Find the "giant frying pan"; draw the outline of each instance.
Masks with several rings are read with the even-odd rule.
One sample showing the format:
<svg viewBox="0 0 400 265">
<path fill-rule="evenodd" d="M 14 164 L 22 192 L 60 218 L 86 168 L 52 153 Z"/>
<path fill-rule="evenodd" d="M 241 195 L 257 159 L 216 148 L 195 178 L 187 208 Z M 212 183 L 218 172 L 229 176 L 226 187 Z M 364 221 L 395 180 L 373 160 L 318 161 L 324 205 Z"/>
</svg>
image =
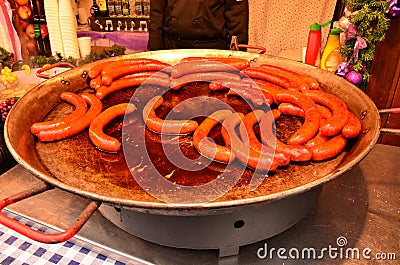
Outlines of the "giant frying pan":
<svg viewBox="0 0 400 265">
<path fill-rule="evenodd" d="M 350 142 L 343 153 L 329 161 L 292 164 L 287 168 L 281 169 L 264 180 L 256 190 L 250 191 L 248 185 L 252 170 L 246 170 L 243 177 L 228 193 L 213 201 L 201 205 L 186 203 L 177 205 L 165 203 L 151 196 L 138 185 L 130 174 L 122 153 L 110 154 L 101 152 L 92 145 L 87 136 L 87 131 L 66 140 L 52 143 L 40 143 L 30 132 L 30 125 L 47 117 L 59 117 L 72 109 L 65 104 L 60 103 L 59 94 L 64 91 L 80 91 L 87 86 L 87 71 L 99 62 L 95 62 L 78 67 L 58 75 L 36 86 L 20 99 L 9 114 L 5 126 L 5 139 L 8 147 L 15 160 L 30 172 L 50 186 L 59 188 L 96 201 L 141 212 L 169 215 L 176 215 L 215 212 L 233 211 L 237 207 L 244 207 L 262 202 L 277 201 L 306 192 L 335 178 L 359 163 L 374 146 L 380 133 L 380 119 L 378 110 L 370 98 L 359 89 L 342 78 L 330 73 L 298 62 L 266 55 L 236 51 L 210 50 L 169 50 L 139 53 L 112 58 L 106 60 L 117 60 L 121 58 L 141 57 L 157 59 L 172 64 L 177 63 L 181 58 L 189 56 L 232 56 L 252 60 L 254 65 L 266 63 L 283 67 L 312 77 L 319 81 L 324 90 L 341 98 L 352 112 L 362 120 L 362 134 L 355 140 Z M 180 176 L 174 173 L 172 181 L 178 181 L 179 177 L 187 184 L 202 184 L 208 181 L 207 177 L 210 172 L 218 171 L 218 165 L 203 174 L 192 173 Z M 161 170 L 165 169 L 164 176 L 174 168 L 166 161 L 161 161 Z M 125 94 L 121 93 L 113 99 L 122 98 Z M 141 117 L 138 111 L 137 116 L 139 122 Z M 159 150 L 155 147 L 157 156 Z M 155 144 L 157 139 L 153 135 Z"/>
</svg>

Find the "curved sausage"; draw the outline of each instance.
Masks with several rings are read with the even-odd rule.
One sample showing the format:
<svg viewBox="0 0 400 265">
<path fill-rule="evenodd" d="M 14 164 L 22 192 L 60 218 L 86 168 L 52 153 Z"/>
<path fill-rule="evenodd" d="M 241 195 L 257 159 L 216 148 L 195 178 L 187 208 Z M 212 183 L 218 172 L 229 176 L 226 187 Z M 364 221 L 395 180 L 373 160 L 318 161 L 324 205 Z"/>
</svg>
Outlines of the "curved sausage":
<svg viewBox="0 0 400 265">
<path fill-rule="evenodd" d="M 339 98 L 331 94 L 327 93 L 323 91 L 313 90 L 308 91 L 304 91 L 303 93 L 308 96 L 312 98 L 315 102 L 323 105 L 329 108 L 332 112 L 332 117 L 326 120 L 321 126 L 321 131 L 323 135 L 328 136 L 333 136 L 339 134 L 348 121 L 348 112 L 346 104 Z"/>
<path fill-rule="evenodd" d="M 102 77 L 102 84 L 106 85 L 110 85 L 114 80 L 127 75 L 140 72 L 149 71 L 160 71 L 170 66 L 169 64 L 158 61 L 154 61 L 146 62 L 140 62 L 121 67 L 118 67 L 118 65 L 109 68 L 109 66 L 103 70 Z"/>
<path fill-rule="evenodd" d="M 91 122 L 102 112 L 102 103 L 99 98 L 92 94 L 84 93 L 80 96 L 91 106 L 84 116 L 74 121 L 60 126 L 60 127 L 53 129 L 40 131 L 38 135 L 39 140 L 46 142 L 54 141 L 64 139 L 70 137 L 79 133 L 90 126 Z"/>
<path fill-rule="evenodd" d="M 162 96 L 155 96 L 144 106 L 142 115 L 145 123 L 148 128 L 153 131 L 157 133 L 168 134 L 175 134 L 179 135 L 184 134 L 188 134 L 193 132 L 197 129 L 198 125 L 197 121 L 187 120 L 164 120 L 158 117 L 157 116 L 155 110 L 160 107 L 163 102 Z"/>
<path fill-rule="evenodd" d="M 280 166 L 284 166 L 290 164 L 290 156 L 280 152 L 278 152 L 273 148 L 269 146 L 262 144 L 258 139 L 254 130 L 254 125 L 258 123 L 265 114 L 264 110 L 255 110 L 245 115 L 242 123 L 239 126 L 239 131 L 242 141 L 248 146 L 258 152 L 265 153 L 269 154 L 274 156 L 274 157 L 278 162 Z"/>
<path fill-rule="evenodd" d="M 339 154 L 345 147 L 347 142 L 346 138 L 342 135 L 341 134 L 335 136 L 323 144 L 317 145 L 311 148 L 312 152 L 312 159 L 318 161 L 325 160 L 333 157 Z"/>
<path fill-rule="evenodd" d="M 119 151 L 121 147 L 121 143 L 115 138 L 105 134 L 103 131 L 104 127 L 114 119 L 120 116 L 134 112 L 136 110 L 136 106 L 130 103 L 119 103 L 121 104 L 114 105 L 105 110 L 98 115 L 91 123 L 89 127 L 89 137 L 94 145 L 101 150 L 108 152 L 114 153 Z"/>
<path fill-rule="evenodd" d="M 361 122 L 353 113 L 349 111 L 348 116 L 348 120 L 347 124 L 343 127 L 342 131 L 342 135 L 347 138 L 353 138 L 357 137 L 360 133 L 362 128 Z"/>
<path fill-rule="evenodd" d="M 58 119 L 49 121 L 40 122 L 32 124 L 31 129 L 32 134 L 37 135 L 40 131 L 44 130 L 55 129 L 60 126 L 64 124 L 69 123 L 78 119 L 82 117 L 86 113 L 87 109 L 87 105 L 84 99 L 78 95 L 74 93 L 70 92 L 63 92 L 59 95 L 61 99 L 75 106 L 75 108 L 73 112 L 67 116 L 63 118 Z"/>
<path fill-rule="evenodd" d="M 180 60 L 180 63 L 192 61 L 216 61 L 222 63 L 227 64 L 239 70 L 245 69 L 246 68 L 250 66 L 250 61 L 246 59 L 241 58 L 227 57 L 185 57 Z"/>
<path fill-rule="evenodd" d="M 201 61 L 198 60 L 194 61 L 189 61 L 176 64 L 171 67 L 171 78 L 178 78 L 185 75 L 190 74 L 204 72 L 239 72 L 239 70 L 227 64 L 216 61 L 200 60 Z"/>
<path fill-rule="evenodd" d="M 134 87 L 141 86 L 142 84 L 159 86 L 162 87 L 168 87 L 170 83 L 169 78 L 167 74 L 157 73 L 158 74 L 150 75 L 144 74 L 142 75 L 126 76 L 118 79 L 112 82 L 110 86 L 102 86 L 96 90 L 96 96 L 103 99 L 110 94 L 117 91 L 130 87 Z"/>
<path fill-rule="evenodd" d="M 255 170 L 260 171 L 272 171 L 276 170 L 279 165 L 279 162 L 275 160 L 273 156 L 269 154 L 258 152 L 245 145 L 245 144 L 240 138 L 235 129 L 239 124 L 241 122 L 244 115 L 234 112 L 227 117 L 223 122 L 222 125 L 226 130 L 228 139 L 231 143 L 232 149 L 235 154 L 236 158 L 242 163 L 247 166 Z"/>
<path fill-rule="evenodd" d="M 296 105 L 295 105 L 291 103 L 283 102 L 278 105 L 278 110 L 283 114 L 290 115 L 298 117 L 304 118 L 304 110 Z"/>
<path fill-rule="evenodd" d="M 252 84 L 253 86 L 257 86 L 262 92 L 265 96 L 265 94 L 269 94 L 273 99 L 276 104 L 276 100 L 275 97 L 277 93 L 281 91 L 285 91 L 285 89 L 277 85 L 263 80 L 257 79 L 246 78 L 242 78 L 242 81 L 248 83 Z"/>
<path fill-rule="evenodd" d="M 254 79 L 258 79 L 272 83 L 281 87 L 282 88 L 292 90 L 299 90 L 298 84 L 287 78 L 276 74 L 272 73 L 265 68 L 260 66 L 253 66 L 245 69 L 241 71 L 241 74 L 243 78 L 249 77 Z"/>
<path fill-rule="evenodd" d="M 222 123 L 227 116 L 233 112 L 229 110 L 218 110 L 205 119 L 198 127 L 194 132 L 193 137 L 193 144 L 200 154 L 212 160 L 225 163 L 230 163 L 235 159 L 235 155 L 230 148 L 224 146 L 218 145 L 208 139 L 207 137 L 209 133 L 218 123 Z"/>
<path fill-rule="evenodd" d="M 100 75 L 95 78 L 90 80 L 90 82 L 89 86 L 94 89 L 97 90 L 100 86 L 101 88 L 102 82 L 101 75 Z"/>
<path fill-rule="evenodd" d="M 292 145 L 288 145 L 277 139 L 273 131 L 273 125 L 275 119 L 279 118 L 280 112 L 276 109 L 272 110 L 273 115 L 267 113 L 261 118 L 260 123 L 260 134 L 262 143 L 263 143 L 274 148 L 275 147 L 277 152 L 283 153 L 290 157 L 290 160 L 295 161 L 308 161 L 312 158 L 312 153 L 311 149 L 303 145 L 298 144 Z"/>
<path fill-rule="evenodd" d="M 240 81 L 241 77 L 236 73 L 228 72 L 201 72 L 197 73 L 193 73 L 187 74 L 177 78 L 171 78 L 171 83 L 170 85 L 171 89 L 176 90 L 188 84 L 193 82 L 208 81 L 208 82 L 213 81 L 218 81 L 220 82 L 225 81 L 229 81 L 233 80 L 236 81 Z"/>
<path fill-rule="evenodd" d="M 265 68 L 273 74 L 275 74 L 286 78 L 296 83 L 299 91 L 307 90 L 311 87 L 309 83 L 305 81 L 304 77 L 301 76 L 301 74 L 295 72 L 281 67 L 267 64 L 262 64 L 261 67 Z M 319 84 L 317 81 L 316 84 L 319 88 Z"/>
<path fill-rule="evenodd" d="M 288 141 L 289 145 L 299 145 L 303 144 L 314 137 L 317 134 L 320 127 L 320 114 L 317 108 L 315 102 L 311 98 L 306 96 L 302 93 L 296 91 L 284 90 L 276 93 L 275 99 L 279 103 L 288 102 L 296 105 L 302 108 L 305 114 L 304 117 L 304 122 L 300 128 L 292 135 Z"/>
</svg>

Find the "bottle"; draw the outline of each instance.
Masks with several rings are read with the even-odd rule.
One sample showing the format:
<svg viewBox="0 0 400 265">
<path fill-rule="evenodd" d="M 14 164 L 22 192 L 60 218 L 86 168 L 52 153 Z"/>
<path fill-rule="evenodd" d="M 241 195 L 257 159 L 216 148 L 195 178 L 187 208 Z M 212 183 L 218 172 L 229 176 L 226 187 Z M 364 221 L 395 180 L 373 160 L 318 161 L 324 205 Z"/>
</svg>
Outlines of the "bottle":
<svg viewBox="0 0 400 265">
<path fill-rule="evenodd" d="M 90 9 L 90 13 L 92 17 L 100 17 L 100 9 L 98 5 L 97 4 L 96 0 L 93 0 L 93 3 Z"/>
<path fill-rule="evenodd" d="M 142 0 L 136 0 L 135 3 L 135 16 L 138 17 L 142 17 L 143 15 L 142 4 Z"/>
<path fill-rule="evenodd" d="M 33 24 L 34 28 L 35 36 L 36 41 L 38 50 L 38 55 L 44 55 L 44 45 L 40 28 L 40 19 L 38 6 L 36 1 L 32 1 L 33 11 L 34 16 L 33 17 Z"/>
<path fill-rule="evenodd" d="M 321 58 L 320 68 L 334 73 L 337 69 L 339 65 L 342 61 L 342 58 L 340 52 L 340 33 L 343 31 L 339 28 L 332 28 L 329 33 L 328 39 Z"/>
<path fill-rule="evenodd" d="M 127 17 L 128 15 L 129 17 L 129 1 L 127 0 L 122 0 L 122 15 Z"/>
<path fill-rule="evenodd" d="M 135 13 L 135 0 L 129 0 L 129 15 L 130 17 L 134 17 L 136 16 Z"/>
<path fill-rule="evenodd" d="M 150 16 L 150 0 L 142 0 L 143 12 L 143 16 L 147 18 L 151 17 Z"/>
<path fill-rule="evenodd" d="M 44 55 L 48 57 L 51 56 L 52 53 L 50 44 L 50 40 L 45 13 L 44 0 L 40 0 L 39 8 L 40 22 L 40 29 L 43 42 L 44 46 Z"/>
<path fill-rule="evenodd" d="M 106 0 L 98 0 L 98 3 L 100 12 L 100 16 L 103 17 L 108 17 L 109 15 L 108 9 L 107 2 Z"/>
<path fill-rule="evenodd" d="M 113 0 L 109 0 L 108 3 L 109 16 L 112 17 L 116 16 L 115 9 L 115 1 Z"/>
<path fill-rule="evenodd" d="M 122 16 L 122 1 L 120 0 L 115 0 L 115 12 L 116 16 Z"/>
<path fill-rule="evenodd" d="M 315 23 L 311 24 L 309 33 L 307 46 L 305 58 L 305 63 L 314 66 L 319 66 L 320 60 L 321 50 L 320 52 L 321 46 L 321 27 L 324 27 L 329 25 L 333 22 L 331 20 L 327 22 L 321 25 L 322 24 Z"/>
<path fill-rule="evenodd" d="M 317 23 L 313 23 L 310 27 L 309 35 L 308 36 L 308 40 L 305 58 L 305 63 L 314 66 L 318 66 L 319 62 L 318 64 L 320 54 L 321 36 L 321 25 Z"/>
</svg>

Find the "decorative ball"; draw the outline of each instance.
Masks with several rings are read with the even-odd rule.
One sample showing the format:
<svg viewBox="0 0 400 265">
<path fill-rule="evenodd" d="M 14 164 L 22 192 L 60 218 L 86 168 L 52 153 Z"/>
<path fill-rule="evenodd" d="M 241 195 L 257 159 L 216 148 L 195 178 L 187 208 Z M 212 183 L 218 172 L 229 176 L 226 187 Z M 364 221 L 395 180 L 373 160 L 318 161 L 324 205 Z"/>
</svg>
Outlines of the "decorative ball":
<svg viewBox="0 0 400 265">
<path fill-rule="evenodd" d="M 362 79 L 362 75 L 359 73 L 355 71 L 350 71 L 346 76 L 346 80 L 347 80 L 357 86 L 361 83 Z"/>
</svg>

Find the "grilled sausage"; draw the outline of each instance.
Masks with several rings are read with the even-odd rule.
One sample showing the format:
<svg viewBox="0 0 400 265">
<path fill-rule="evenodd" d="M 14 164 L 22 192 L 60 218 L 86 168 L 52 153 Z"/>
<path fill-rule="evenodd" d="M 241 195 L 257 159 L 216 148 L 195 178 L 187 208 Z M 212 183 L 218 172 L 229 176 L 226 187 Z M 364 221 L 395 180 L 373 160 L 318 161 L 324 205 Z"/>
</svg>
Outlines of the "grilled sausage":
<svg viewBox="0 0 400 265">
<path fill-rule="evenodd" d="M 273 73 L 267 69 L 259 66 L 253 66 L 245 69 L 241 71 L 242 78 L 244 78 L 249 77 L 254 79 L 258 79 L 272 83 L 281 87 L 282 88 L 292 90 L 299 90 L 298 84 L 287 78 Z"/>
<path fill-rule="evenodd" d="M 222 123 L 227 116 L 233 112 L 229 110 L 218 110 L 205 119 L 198 127 L 194 132 L 193 137 L 193 144 L 194 146 L 200 154 L 212 160 L 225 163 L 230 163 L 235 159 L 235 155 L 230 148 L 224 146 L 218 145 L 208 139 L 207 137 L 209 133 L 218 123 Z"/>
<path fill-rule="evenodd" d="M 277 139 L 273 131 L 273 127 L 274 121 L 280 116 L 280 112 L 276 109 L 272 110 L 272 115 L 267 113 L 263 115 L 260 121 L 260 134 L 262 142 L 263 143 L 276 149 L 276 151 L 285 154 L 290 157 L 290 160 L 295 161 L 309 161 L 312 156 L 312 151 L 307 147 L 303 145 L 297 144 L 292 145 L 288 145 Z"/>
<path fill-rule="evenodd" d="M 151 130 L 158 133 L 167 134 L 178 134 L 176 135 L 184 134 L 188 134 L 193 132 L 197 129 L 198 125 L 197 121 L 187 120 L 164 120 L 156 116 L 155 110 L 160 107 L 163 102 L 162 96 L 155 96 L 147 103 L 143 109 L 143 114 L 142 112 L 143 119 L 147 127 Z"/>
<path fill-rule="evenodd" d="M 190 83 L 194 82 L 207 81 L 207 82 L 216 81 L 220 82 L 233 80 L 236 81 L 240 81 L 241 77 L 236 73 L 228 72 L 200 72 L 198 73 L 192 73 L 181 76 L 177 78 L 171 78 L 171 89 L 176 90 Z"/>
<path fill-rule="evenodd" d="M 349 111 L 348 116 L 348 120 L 347 124 L 343 127 L 342 131 L 342 135 L 347 138 L 353 138 L 357 137 L 360 133 L 362 128 L 361 122 L 354 114 Z"/>
<path fill-rule="evenodd" d="M 232 113 L 225 119 L 222 125 L 226 130 L 227 134 L 225 137 L 229 138 L 229 142 L 231 142 L 231 147 L 236 157 L 240 162 L 249 167 L 255 170 L 260 171 L 272 171 L 276 170 L 279 165 L 278 161 L 274 159 L 273 155 L 265 153 L 258 152 L 253 149 L 249 147 L 241 140 L 239 136 L 236 132 L 236 128 L 242 120 L 244 115 L 240 113 Z"/>
<path fill-rule="evenodd" d="M 303 79 L 305 78 L 300 75 L 300 74 L 284 68 L 272 65 L 266 64 L 262 64 L 261 66 L 269 71 L 273 74 L 284 77 L 288 79 L 297 84 L 297 90 L 301 91 L 310 89 L 310 84 Z M 318 81 L 316 84 L 319 86 Z"/>
<path fill-rule="evenodd" d="M 31 126 L 31 130 L 32 134 L 37 135 L 40 131 L 44 130 L 55 129 L 64 124 L 69 123 L 78 119 L 82 117 L 86 113 L 87 109 L 87 105 L 84 99 L 78 95 L 74 93 L 70 92 L 63 92 L 59 95 L 61 99 L 75 106 L 74 111 L 66 117 L 55 120 L 35 123 Z"/>
<path fill-rule="evenodd" d="M 303 144 L 314 137 L 318 132 L 320 125 L 320 114 L 314 102 L 311 98 L 306 96 L 302 93 L 296 91 L 284 90 L 276 93 L 275 99 L 279 103 L 288 102 L 296 105 L 302 108 L 305 114 L 304 117 L 304 122 L 300 128 L 292 135 L 288 141 L 289 145 L 299 145 Z"/>
<path fill-rule="evenodd" d="M 323 91 L 313 90 L 308 91 L 304 91 L 303 93 L 308 96 L 312 98 L 315 102 L 323 105 L 329 108 L 332 112 L 332 117 L 326 120 L 321 126 L 321 131 L 323 135 L 328 136 L 333 136 L 339 134 L 348 121 L 348 112 L 346 104 L 339 98 L 331 94 L 327 93 Z"/>
<path fill-rule="evenodd" d="M 108 108 L 99 114 L 91 123 L 89 127 L 89 137 L 93 144 L 99 149 L 107 152 L 114 153 L 119 151 L 121 147 L 121 143 L 115 138 L 105 134 L 103 130 L 106 125 L 119 116 L 132 113 L 136 110 L 136 106 L 130 103 L 119 103 L 121 104 L 114 105 Z"/>
<path fill-rule="evenodd" d="M 216 61 L 200 60 L 196 60 L 194 61 L 189 61 L 176 64 L 171 67 L 171 78 L 178 78 L 182 76 L 195 73 L 208 72 L 234 72 L 238 73 L 239 71 L 238 69 L 231 66 L 227 64 Z"/>
<path fill-rule="evenodd" d="M 62 125 L 57 128 L 53 129 L 40 131 L 38 135 L 39 140 L 46 142 L 54 141 L 64 139 L 72 136 L 77 134 L 81 132 L 90 126 L 91 122 L 102 112 L 102 104 L 99 98 L 92 94 L 84 93 L 80 96 L 90 105 L 90 108 L 85 115 L 77 120 Z"/>
<path fill-rule="evenodd" d="M 241 70 L 246 68 L 250 66 L 250 61 L 246 59 L 241 58 L 225 57 L 186 57 L 181 59 L 180 63 L 182 63 L 192 61 L 216 61 L 222 63 L 227 64 L 236 69 Z"/>
<path fill-rule="evenodd" d="M 311 147 L 312 153 L 312 159 L 318 161 L 320 161 L 335 157 L 337 155 L 345 148 L 347 141 L 345 137 L 340 134 L 335 136 L 326 142 L 322 144 Z"/>
</svg>

